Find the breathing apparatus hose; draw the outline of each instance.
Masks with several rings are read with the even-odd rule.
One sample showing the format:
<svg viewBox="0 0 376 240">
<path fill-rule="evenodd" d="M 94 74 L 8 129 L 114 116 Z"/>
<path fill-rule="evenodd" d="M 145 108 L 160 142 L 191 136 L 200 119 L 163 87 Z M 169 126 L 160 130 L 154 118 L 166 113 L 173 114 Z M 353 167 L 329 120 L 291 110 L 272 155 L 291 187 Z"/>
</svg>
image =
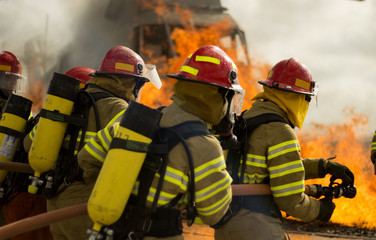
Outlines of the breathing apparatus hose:
<svg viewBox="0 0 376 240">
<path fill-rule="evenodd" d="M 13 161 L 16 152 L 19 144 L 21 140 L 25 136 L 23 132 L 26 126 L 26 124 L 31 112 L 32 101 L 28 99 L 21 96 L 15 95 L 10 95 L 3 112 L 0 122 L 0 140 L 1 144 L 0 149 L 0 161 L 4 161 L 9 162 Z M 7 175 L 8 171 L 4 170 L 0 170 L 0 183 L 3 182 Z"/>
<path fill-rule="evenodd" d="M 63 74 L 55 73 L 49 85 L 44 105 L 40 113 L 40 119 L 36 129 L 35 136 L 28 155 L 30 165 L 35 171 L 32 182 L 29 186 L 28 191 L 34 194 L 37 192 L 41 174 L 51 169 L 54 165 L 57 159 L 65 134 L 68 123 L 67 122 L 73 109 L 75 98 L 76 100 L 78 94 L 80 81 L 75 78 Z"/>
<path fill-rule="evenodd" d="M 131 101 L 127 109 L 124 113 L 121 121 L 118 127 L 115 131 L 115 136 L 111 144 L 103 165 L 92 192 L 88 202 L 88 213 L 94 224 L 91 235 L 99 233 L 103 225 L 110 225 L 114 223 L 119 219 L 123 212 L 146 156 L 150 144 L 159 127 L 159 122 L 162 115 L 160 111 L 153 109 L 136 102 Z"/>
</svg>

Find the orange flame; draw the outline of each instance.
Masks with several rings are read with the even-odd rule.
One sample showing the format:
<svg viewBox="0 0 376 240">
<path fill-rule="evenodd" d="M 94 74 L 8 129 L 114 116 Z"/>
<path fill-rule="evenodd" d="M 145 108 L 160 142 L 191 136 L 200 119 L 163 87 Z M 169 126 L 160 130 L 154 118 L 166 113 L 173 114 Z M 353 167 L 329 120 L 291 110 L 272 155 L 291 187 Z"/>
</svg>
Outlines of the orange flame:
<svg viewBox="0 0 376 240">
<path fill-rule="evenodd" d="M 44 103 L 43 91 L 46 89 L 40 80 L 32 84 L 32 85 L 25 93 L 25 97 L 29 99 L 33 102 L 32 107 L 32 111 L 33 115 L 39 113 Z"/>
<path fill-rule="evenodd" d="M 360 227 L 375 228 L 376 209 L 373 205 L 373 201 L 376 195 L 375 176 L 372 171 L 373 167 L 369 159 L 370 151 L 370 143 L 369 134 L 361 131 L 368 123 L 367 117 L 363 114 L 356 113 L 351 109 L 344 109 L 348 117 L 341 123 L 328 125 L 315 123 L 305 127 L 298 134 L 302 151 L 302 157 L 319 158 L 326 158 L 336 155 L 335 161 L 347 166 L 355 173 L 355 184 L 357 188 L 357 195 L 353 200 L 342 197 L 334 200 L 336 207 L 331 221 L 338 223 Z M 175 79 L 165 78 L 165 74 L 178 72 L 186 57 L 197 49 L 205 45 L 216 45 L 220 47 L 234 60 L 238 67 L 240 83 L 246 92 L 243 110 L 248 109 L 252 103 L 250 99 L 259 91 L 257 81 L 265 78 L 271 66 L 251 58 L 250 64 L 245 64 L 237 60 L 237 51 L 231 46 L 225 46 L 219 41 L 221 32 L 226 31 L 227 23 L 220 23 L 204 29 L 195 29 L 191 27 L 189 20 L 184 20 L 185 29 L 176 28 L 173 32 L 171 37 L 175 42 L 176 52 L 179 57 L 172 59 L 168 59 L 164 56 L 153 56 L 153 52 L 143 48 L 143 52 L 148 54 L 153 63 L 158 66 L 158 71 L 163 82 L 163 87 L 159 91 L 150 83 L 143 87 L 141 98 L 141 102 L 147 106 L 154 107 L 171 104 L 170 97 Z M 43 102 L 43 85 L 38 81 L 29 91 L 26 96 L 33 101 L 33 112 L 39 112 Z M 306 180 L 306 184 L 318 183 L 327 186 L 329 182 L 329 176 L 324 179 Z M 157 10 L 161 15 L 164 10 L 163 5 L 159 5 Z M 190 16 L 185 10 L 183 16 Z M 177 12 L 183 11 L 175 6 Z M 144 0 L 145 6 L 148 1 Z"/>
<path fill-rule="evenodd" d="M 375 178 L 373 174 L 373 167 L 370 158 L 370 149 L 371 139 L 363 136 L 370 136 L 364 132 L 365 128 L 368 124 L 368 117 L 364 114 L 355 113 L 353 109 L 346 108 L 345 111 L 347 117 L 343 122 L 336 124 L 329 125 L 319 124 L 313 124 L 299 134 L 302 152 L 302 157 L 308 157 L 327 158 L 336 155 L 337 157 L 334 161 L 345 165 L 355 174 L 355 185 L 357 188 L 357 194 L 355 198 L 351 199 L 341 197 L 335 200 L 336 208 L 331 219 L 332 222 L 358 227 L 375 228 L 376 224 L 374 220 L 376 216 L 376 210 L 373 206 L 373 201 L 376 195 Z M 318 183 L 324 185 L 328 185 L 330 176 L 328 176 L 324 179 L 319 179 L 306 181 L 306 184 Z"/>
<path fill-rule="evenodd" d="M 356 113 L 351 109 L 344 109 L 347 116 L 344 122 L 337 124 L 328 125 L 315 123 L 305 127 L 302 131 L 298 132 L 302 151 L 302 157 L 319 158 L 328 158 L 336 154 L 337 159 L 333 160 L 347 166 L 352 170 L 355 176 L 355 184 L 357 188 L 357 194 L 355 198 L 351 199 L 342 197 L 333 200 L 336 204 L 336 208 L 331 219 L 332 222 L 358 227 L 375 228 L 376 211 L 372 204 L 375 197 L 376 187 L 372 183 L 376 182 L 372 171 L 373 167 L 369 159 L 370 151 L 370 143 L 369 134 L 364 132 L 364 127 L 368 125 L 368 118 L 363 114 Z M 236 50 L 230 47 L 226 47 L 221 44 L 219 33 L 226 31 L 226 23 L 222 23 L 203 29 L 193 29 L 188 27 L 185 29 L 175 29 L 171 36 L 176 45 L 176 51 L 180 58 L 168 59 L 167 64 L 158 70 L 161 76 L 163 76 L 168 73 L 173 73 L 177 72 L 187 56 L 200 47 L 207 45 L 216 45 L 222 48 L 236 63 L 238 67 L 240 83 L 246 91 L 245 100 L 243 106 L 243 110 L 248 109 L 252 103 L 250 100 L 258 91 L 258 87 L 257 80 L 264 79 L 271 67 L 269 64 L 258 62 L 254 59 L 251 59 L 251 63 L 247 64 L 237 61 L 236 56 Z M 165 106 L 171 102 L 169 98 L 173 83 L 171 79 L 164 80 L 162 89 L 158 91 L 150 84 L 144 87 L 144 94 L 141 100 L 144 104 L 156 107 L 161 103 Z M 328 186 L 330 175 L 325 178 L 306 181 L 306 184 L 312 184 L 316 183 L 324 186 Z"/>
<path fill-rule="evenodd" d="M 267 64 L 261 63 L 252 59 L 251 64 L 245 64 L 237 60 L 237 53 L 235 49 L 226 47 L 219 41 L 220 37 L 219 33 L 228 27 L 227 23 L 220 23 L 204 29 L 190 29 L 188 30 L 177 28 L 173 30 L 171 37 L 175 42 L 175 50 L 179 57 L 171 59 L 165 60 L 165 57 L 153 58 L 152 53 L 147 52 L 152 62 L 150 63 L 159 64 L 158 72 L 163 81 L 163 86 L 159 91 L 151 84 L 146 84 L 143 88 L 144 93 L 141 98 L 141 102 L 146 105 L 154 107 L 171 103 L 170 96 L 172 92 L 172 87 L 176 80 L 168 79 L 170 78 L 164 79 L 165 75 L 169 73 L 174 73 L 179 71 L 181 66 L 189 55 L 199 48 L 206 45 L 214 45 L 218 46 L 226 52 L 235 62 L 238 68 L 240 83 L 242 87 L 246 90 L 245 99 L 251 99 L 257 92 L 257 80 L 261 80 L 261 76 L 265 76 L 269 68 Z M 250 107 L 251 103 L 250 101 L 244 102 L 243 109 L 246 109 Z M 163 60 L 166 64 L 164 65 L 160 64 Z"/>
</svg>

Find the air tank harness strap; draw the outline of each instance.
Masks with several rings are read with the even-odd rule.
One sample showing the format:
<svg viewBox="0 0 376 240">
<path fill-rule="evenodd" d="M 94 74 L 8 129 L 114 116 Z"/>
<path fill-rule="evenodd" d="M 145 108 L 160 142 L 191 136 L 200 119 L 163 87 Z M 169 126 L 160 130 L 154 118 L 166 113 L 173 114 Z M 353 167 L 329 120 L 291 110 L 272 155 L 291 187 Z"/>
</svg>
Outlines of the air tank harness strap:
<svg viewBox="0 0 376 240">
<path fill-rule="evenodd" d="M 182 221 L 179 210 L 173 208 L 183 196 L 179 194 L 167 204 L 162 207 L 157 207 L 158 200 L 167 166 L 168 162 L 168 152 L 181 142 L 187 154 L 190 169 L 189 184 L 188 190 L 191 196 L 187 207 L 188 219 L 193 222 L 196 215 L 194 200 L 195 191 L 194 190 L 194 170 L 192 157 L 188 146 L 186 140 L 191 137 L 197 136 L 210 135 L 206 127 L 202 122 L 194 121 L 188 121 L 169 128 L 161 128 L 158 132 L 151 145 L 147 146 L 134 141 L 113 141 L 111 145 L 115 144 L 119 148 L 132 149 L 132 151 L 149 151 L 138 177 L 140 183 L 137 196 L 131 196 L 121 219 L 111 226 L 115 232 L 114 240 L 123 239 L 127 237 L 130 239 L 141 239 L 145 236 L 162 237 L 176 236 L 182 234 Z M 145 207 L 147 197 L 153 180 L 156 173 L 160 175 L 153 202 L 151 207 Z"/>
<path fill-rule="evenodd" d="M 235 177 L 235 183 L 244 183 L 244 178 L 246 161 L 245 161 L 247 154 L 248 143 L 248 139 L 252 132 L 258 127 L 264 124 L 267 124 L 273 122 L 282 122 L 288 124 L 293 128 L 293 126 L 289 123 L 281 116 L 277 114 L 271 113 L 267 113 L 256 116 L 248 119 L 244 119 L 243 116 L 245 112 L 243 112 L 240 117 L 243 119 L 240 125 L 240 129 L 234 129 L 238 138 L 242 143 L 242 147 L 240 150 L 240 155 L 244 161 L 242 161 L 241 166 L 240 176 L 238 179 L 238 175 L 236 172 L 232 172 L 232 176 Z M 245 125 L 243 124 L 245 120 Z"/>
<path fill-rule="evenodd" d="M 17 138 L 21 138 L 21 139 L 25 137 L 26 134 L 15 130 L 4 126 L 0 126 L 0 132 L 4 133 L 8 135 L 13 136 Z"/>
<path fill-rule="evenodd" d="M 141 152 L 145 153 L 148 152 L 149 148 L 150 145 L 146 143 L 130 140 L 127 140 L 118 138 L 114 138 L 111 143 L 111 148 L 115 148 L 129 150 L 135 152 Z"/>
<path fill-rule="evenodd" d="M 55 121 L 63 122 L 67 122 L 66 123 L 78 126 L 86 126 L 86 120 L 79 116 L 74 116 L 63 114 L 57 111 L 53 111 L 47 110 L 42 108 L 39 115 L 42 117 Z"/>
<path fill-rule="evenodd" d="M 242 209 L 246 209 L 255 212 L 262 213 L 262 214 L 283 220 L 281 213 L 278 207 L 274 201 L 272 195 L 247 195 L 245 196 L 233 196 L 232 201 L 230 205 L 228 210 L 223 218 L 216 224 L 209 226 L 215 229 L 219 228 L 226 223 Z"/>
</svg>

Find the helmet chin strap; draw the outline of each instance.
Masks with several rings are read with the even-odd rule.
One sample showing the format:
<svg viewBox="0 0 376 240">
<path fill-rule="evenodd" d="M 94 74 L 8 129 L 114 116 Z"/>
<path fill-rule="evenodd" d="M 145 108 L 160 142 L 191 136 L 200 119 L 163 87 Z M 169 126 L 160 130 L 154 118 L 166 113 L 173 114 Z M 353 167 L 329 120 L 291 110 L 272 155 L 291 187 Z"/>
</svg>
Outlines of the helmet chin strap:
<svg viewBox="0 0 376 240">
<path fill-rule="evenodd" d="M 144 86 L 145 83 L 146 82 L 137 77 L 133 78 L 135 79 L 136 84 L 133 91 L 133 95 L 135 96 L 135 99 L 137 99 L 138 94 L 141 88 Z"/>
<path fill-rule="evenodd" d="M 5 93 L 3 89 L 0 89 L 0 97 L 3 99 L 8 99 L 9 97 L 9 95 Z"/>
<path fill-rule="evenodd" d="M 222 94 L 224 103 L 228 102 L 227 103 L 227 107 L 225 116 L 223 117 L 219 123 L 219 124 L 213 126 L 212 129 L 214 130 L 215 134 L 224 134 L 228 134 L 232 132 L 233 125 L 235 124 L 235 118 L 234 114 L 231 110 L 231 106 L 234 94 L 234 91 L 222 88 L 219 88 L 219 92 Z"/>
</svg>

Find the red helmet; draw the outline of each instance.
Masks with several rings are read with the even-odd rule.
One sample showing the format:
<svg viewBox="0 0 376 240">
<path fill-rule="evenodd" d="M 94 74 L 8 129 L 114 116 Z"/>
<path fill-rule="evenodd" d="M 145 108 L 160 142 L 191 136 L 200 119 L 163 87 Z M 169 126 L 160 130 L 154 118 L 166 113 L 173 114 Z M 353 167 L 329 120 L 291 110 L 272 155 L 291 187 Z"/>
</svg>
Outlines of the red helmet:
<svg viewBox="0 0 376 240">
<path fill-rule="evenodd" d="M 186 59 L 178 73 L 170 74 L 166 76 L 173 78 L 204 83 L 232 90 L 236 90 L 241 91 L 243 90 L 239 83 L 237 68 L 235 64 L 232 60 L 223 50 L 216 46 L 208 45 L 200 48 Z"/>
<path fill-rule="evenodd" d="M 96 71 L 95 70 L 91 68 L 87 67 L 76 67 L 69 70 L 65 73 L 67 75 L 75 78 L 79 80 L 80 80 L 80 88 L 83 88 L 84 85 L 93 77 L 88 75 L 92 73 Z"/>
<path fill-rule="evenodd" d="M 273 88 L 298 93 L 310 95 L 316 95 L 318 90 L 317 85 L 312 79 L 312 76 L 308 68 L 293 57 L 289 59 L 283 60 L 277 63 L 269 72 L 266 81 L 259 81 L 260 84 Z"/>
<path fill-rule="evenodd" d="M 25 82 L 25 78 L 22 74 L 22 68 L 21 64 L 19 60 L 13 53 L 6 51 L 0 51 L 0 92 L 1 90 L 0 97 L 3 98 L 8 98 L 12 94 L 19 94 L 23 93 L 25 86 L 24 87 Z"/>
<path fill-rule="evenodd" d="M 96 75 L 103 74 L 121 74 L 143 78 L 146 82 L 149 79 L 142 74 L 145 68 L 145 64 L 142 58 L 136 53 L 132 50 L 126 47 L 122 46 L 117 46 L 110 49 L 106 54 L 101 61 L 100 66 L 94 74 Z"/>
<path fill-rule="evenodd" d="M 19 60 L 13 53 L 6 51 L 0 51 L 0 72 L 4 72 L 8 74 L 12 74 L 21 76 L 22 74 L 22 68 L 21 64 Z"/>
</svg>

